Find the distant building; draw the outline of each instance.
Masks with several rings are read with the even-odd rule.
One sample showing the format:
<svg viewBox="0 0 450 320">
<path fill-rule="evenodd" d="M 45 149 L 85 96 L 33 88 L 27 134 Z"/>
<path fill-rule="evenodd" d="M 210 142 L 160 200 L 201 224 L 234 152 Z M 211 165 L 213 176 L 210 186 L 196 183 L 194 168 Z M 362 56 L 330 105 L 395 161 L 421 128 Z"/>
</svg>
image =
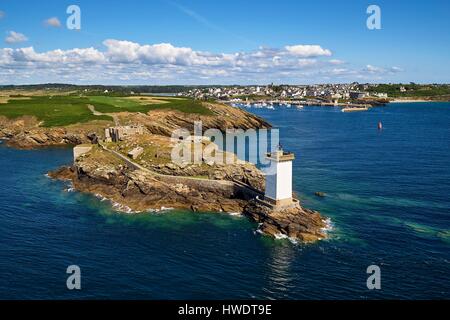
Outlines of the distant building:
<svg viewBox="0 0 450 320">
<path fill-rule="evenodd" d="M 112 127 L 105 129 L 105 141 L 108 142 L 116 142 L 121 141 L 125 139 L 130 136 L 144 134 L 144 127 L 142 126 L 115 126 L 117 127 Z"/>
<path fill-rule="evenodd" d="M 341 99 L 343 96 L 342 95 L 338 93 L 333 93 L 335 94 L 331 94 L 331 99 Z"/>
<path fill-rule="evenodd" d="M 387 93 L 375 93 L 374 95 L 379 98 L 388 98 L 388 97 Z"/>
<path fill-rule="evenodd" d="M 368 97 L 368 93 L 364 92 L 355 91 L 351 91 L 349 94 L 350 98 L 353 99 L 361 99 L 367 97 Z"/>
</svg>

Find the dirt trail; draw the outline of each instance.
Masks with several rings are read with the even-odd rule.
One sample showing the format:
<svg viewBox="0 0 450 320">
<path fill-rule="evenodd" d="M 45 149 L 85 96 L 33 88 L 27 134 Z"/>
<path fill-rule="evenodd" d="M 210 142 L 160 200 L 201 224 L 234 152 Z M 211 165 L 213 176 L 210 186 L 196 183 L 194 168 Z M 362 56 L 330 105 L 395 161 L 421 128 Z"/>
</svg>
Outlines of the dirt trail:
<svg viewBox="0 0 450 320">
<path fill-rule="evenodd" d="M 116 126 L 120 125 L 119 124 L 118 116 L 116 114 L 112 113 L 102 113 L 96 110 L 94 106 L 89 104 L 88 107 L 90 111 L 91 111 L 93 115 L 97 116 L 106 115 L 112 117 Z"/>
</svg>

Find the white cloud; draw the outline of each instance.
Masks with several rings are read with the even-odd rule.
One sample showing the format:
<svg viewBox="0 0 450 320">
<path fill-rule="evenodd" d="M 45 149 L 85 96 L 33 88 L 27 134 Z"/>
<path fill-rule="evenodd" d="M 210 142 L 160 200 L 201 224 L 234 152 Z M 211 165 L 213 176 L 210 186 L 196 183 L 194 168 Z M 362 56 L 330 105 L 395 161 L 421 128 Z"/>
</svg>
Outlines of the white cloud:
<svg viewBox="0 0 450 320">
<path fill-rule="evenodd" d="M 403 71 L 403 69 L 399 67 L 394 66 L 390 68 L 390 71 L 394 73 L 401 72 Z"/>
<path fill-rule="evenodd" d="M 26 48 L 20 48 L 8 52 L 13 60 L 15 62 L 38 63 L 51 63 L 53 67 L 57 67 L 56 63 L 63 63 L 61 64 L 73 63 L 77 64 L 82 63 L 100 63 L 105 61 L 104 54 L 93 48 L 78 49 L 78 48 L 63 51 L 59 49 L 42 53 L 36 53 L 33 47 L 28 47 Z"/>
<path fill-rule="evenodd" d="M 110 83 L 199 84 L 208 83 L 267 83 L 272 81 L 286 83 L 303 83 L 327 79 L 352 81 L 356 78 L 372 78 L 393 74 L 402 70 L 398 67 L 382 68 L 368 65 L 364 68 L 353 68 L 347 62 L 345 68 L 338 67 L 340 60 L 323 58 L 331 54 L 330 50 L 323 49 L 319 46 L 302 45 L 280 48 L 267 48 L 261 47 L 253 51 L 225 53 L 217 53 L 198 51 L 188 47 L 178 47 L 170 43 L 144 44 L 122 40 L 108 39 L 103 42 L 104 48 L 75 48 L 67 50 L 60 49 L 38 52 L 32 47 L 0 49 L 0 83 L 16 83 L 33 79 L 37 82 Z"/>
<path fill-rule="evenodd" d="M 45 20 L 44 23 L 46 26 L 53 27 L 61 27 L 61 23 L 59 19 L 56 17 L 52 17 L 50 18 Z"/>
<path fill-rule="evenodd" d="M 175 47 L 169 43 L 165 43 L 150 45 L 141 45 L 128 41 L 122 41 L 110 39 L 103 42 L 108 49 L 107 54 L 112 61 L 123 62 L 140 62 L 146 64 L 167 64 L 182 65 L 201 64 L 206 63 L 206 59 L 203 59 L 200 54 L 194 51 L 190 48 L 180 47 Z"/>
<path fill-rule="evenodd" d="M 345 64 L 345 61 L 344 61 L 337 59 L 330 59 L 328 62 L 333 65 L 338 65 Z"/>
<path fill-rule="evenodd" d="M 383 67 L 379 67 L 368 64 L 363 70 L 364 71 L 373 74 L 389 74 L 398 73 L 403 71 L 404 70 L 400 68 L 395 66 L 388 68 Z"/>
<path fill-rule="evenodd" d="M 298 62 L 298 66 L 303 67 L 312 66 L 316 64 L 317 64 L 317 60 L 313 59 L 299 59 Z"/>
<path fill-rule="evenodd" d="M 327 56 L 331 56 L 331 51 L 327 49 L 323 49 L 321 46 L 317 45 L 295 45 L 293 46 L 286 46 L 285 49 L 291 54 L 306 58 L 309 57 Z"/>
<path fill-rule="evenodd" d="M 24 42 L 28 40 L 28 39 L 24 34 L 17 32 L 13 31 L 10 31 L 5 39 L 6 42 L 9 43 L 15 43 Z"/>
<path fill-rule="evenodd" d="M 366 71 L 370 73 L 377 73 L 382 72 L 385 70 L 383 69 L 369 64 L 367 65 L 366 66 L 365 71 Z"/>
</svg>

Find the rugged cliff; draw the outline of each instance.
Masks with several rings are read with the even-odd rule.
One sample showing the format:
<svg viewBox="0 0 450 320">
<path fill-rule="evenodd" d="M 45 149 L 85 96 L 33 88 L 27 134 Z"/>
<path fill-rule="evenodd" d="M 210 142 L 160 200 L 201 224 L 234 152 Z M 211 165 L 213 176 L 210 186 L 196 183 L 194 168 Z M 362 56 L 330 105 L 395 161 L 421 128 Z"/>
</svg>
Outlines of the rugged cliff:
<svg viewBox="0 0 450 320">
<path fill-rule="evenodd" d="M 243 188 L 239 183 L 235 183 L 237 177 L 241 177 L 240 182 L 251 176 L 255 186 L 264 186 L 264 179 L 262 173 L 253 165 L 246 163 L 233 165 L 226 168 L 226 175 L 221 166 L 211 168 L 214 177 L 214 171 L 220 179 L 216 180 L 208 178 L 197 178 L 195 168 L 191 170 L 192 176 L 176 176 L 157 173 L 150 170 L 132 168 L 125 161 L 98 147 L 94 147 L 92 151 L 78 158 L 73 167 L 64 167 L 49 173 L 50 177 L 71 180 L 74 188 L 80 191 L 95 194 L 109 199 L 116 203 L 125 211 L 143 212 L 165 208 L 174 208 L 205 212 L 223 212 L 244 214 L 260 224 L 258 229 L 261 233 L 275 237 L 287 237 L 304 242 L 312 242 L 326 237 L 325 231 L 326 223 L 319 213 L 302 208 L 299 204 L 291 208 L 280 211 L 274 211 L 254 200 L 256 196 L 261 195 L 256 190 Z"/>
<path fill-rule="evenodd" d="M 15 119 L 8 119 L 4 117 L 0 117 L 0 138 L 7 139 L 7 144 L 10 146 L 23 149 L 27 149 L 41 147 L 67 145 L 74 145 L 91 142 L 95 136 L 102 134 L 104 128 L 112 124 L 106 121 L 94 121 L 89 123 L 73 125 L 65 127 L 41 127 L 39 122 L 35 118 L 28 116 Z"/>
<path fill-rule="evenodd" d="M 188 209 L 193 211 L 241 213 L 247 215 L 260 224 L 258 231 L 276 237 L 288 237 L 307 242 L 317 240 L 325 237 L 323 230 L 325 223 L 319 213 L 304 209 L 299 205 L 287 210 L 279 212 L 272 210 L 255 200 L 256 196 L 262 196 L 265 186 L 263 174 L 252 164 L 240 161 L 223 164 L 217 164 L 202 158 L 200 163 L 177 164 L 171 160 L 171 152 L 173 145 L 170 137 L 175 129 L 183 128 L 193 132 L 195 121 L 201 121 L 203 130 L 214 128 L 224 132 L 228 129 L 253 129 L 270 128 L 270 124 L 258 117 L 243 110 L 220 104 L 203 103 L 211 111 L 208 115 L 169 110 L 153 110 L 147 113 L 134 113 L 124 112 L 114 113 L 114 122 L 121 125 L 141 125 L 145 127 L 145 134 L 131 137 L 117 143 L 113 143 L 105 150 L 95 145 L 91 151 L 77 159 L 73 166 L 62 168 L 48 174 L 54 178 L 71 180 L 75 189 L 107 198 L 116 203 L 123 211 L 138 212 L 168 208 Z M 88 143 L 102 140 L 105 128 L 114 124 L 110 121 L 98 120 L 61 127 L 44 127 L 33 117 L 25 116 L 14 119 L 0 118 L 0 138 L 6 138 L 8 145 L 20 148 L 33 148 L 37 147 Z M 117 154 L 126 155 L 137 146 L 145 150 L 134 164 L 122 157 L 117 157 Z"/>
<path fill-rule="evenodd" d="M 147 113 L 118 112 L 113 115 L 119 125 L 131 124 L 136 125 L 140 124 L 146 127 L 148 132 L 170 137 L 175 129 L 184 128 L 192 132 L 194 127 L 194 121 L 201 121 L 204 130 L 215 128 L 224 131 L 231 128 L 246 129 L 270 128 L 270 124 L 264 120 L 246 111 L 223 104 L 213 103 L 204 103 L 206 107 L 212 111 L 212 115 L 202 115 L 171 110 L 153 110 Z M 8 145 L 19 148 L 33 148 L 41 146 L 50 146 L 85 143 L 91 140 L 94 134 L 102 137 L 105 128 L 114 125 L 111 121 L 99 120 L 84 123 L 80 123 L 64 127 L 45 127 L 33 117 L 27 116 L 11 119 L 0 116 L 0 138 L 8 138 Z"/>
<path fill-rule="evenodd" d="M 194 128 L 194 121 L 201 121 L 203 130 L 212 128 L 221 130 L 225 133 L 225 130 L 234 128 L 239 129 L 254 129 L 269 128 L 272 126 L 263 119 L 244 110 L 223 104 L 215 103 L 206 103 L 205 101 L 204 105 L 212 111 L 213 115 L 204 115 L 189 113 L 183 113 L 171 110 L 154 110 L 146 114 L 140 113 L 122 113 L 118 115 L 120 123 L 126 124 L 139 123 L 144 124 L 151 133 L 167 136 L 171 136 L 174 130 L 180 128 L 184 128 L 192 132 Z"/>
<path fill-rule="evenodd" d="M 141 170 L 132 168 L 124 162 L 105 151 L 96 148 L 89 153 L 80 157 L 72 167 L 64 167 L 48 174 L 52 177 L 62 179 L 70 179 L 77 190 L 97 194 L 112 200 L 133 211 L 139 212 L 166 207 L 208 212 L 242 212 L 246 204 L 245 197 L 240 194 L 240 190 L 230 181 L 212 180 L 193 177 L 183 177 L 160 175 L 147 170 Z"/>
</svg>

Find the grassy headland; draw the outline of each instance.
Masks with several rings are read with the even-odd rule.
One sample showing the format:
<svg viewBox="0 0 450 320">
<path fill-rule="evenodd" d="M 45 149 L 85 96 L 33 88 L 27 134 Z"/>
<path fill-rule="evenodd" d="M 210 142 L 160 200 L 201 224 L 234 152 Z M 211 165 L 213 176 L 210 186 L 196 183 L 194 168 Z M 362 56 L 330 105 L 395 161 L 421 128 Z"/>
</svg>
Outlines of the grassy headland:
<svg viewBox="0 0 450 320">
<path fill-rule="evenodd" d="M 134 112 L 139 112 L 146 113 L 152 110 L 159 110 L 163 109 L 174 110 L 186 113 L 191 113 L 205 115 L 209 115 L 213 114 L 211 110 L 201 104 L 201 102 L 191 99 L 184 98 L 152 97 L 145 96 L 141 97 L 137 96 L 126 97 L 108 96 L 86 96 L 70 94 L 64 95 L 53 95 L 41 96 L 21 94 L 19 97 L 17 94 L 10 94 L 6 96 L 3 96 L 0 102 L 0 115 L 12 119 L 24 116 L 34 116 L 41 122 L 43 127 L 54 127 L 65 126 L 78 123 L 83 123 L 95 120 L 104 120 L 113 121 L 112 117 L 105 115 L 96 115 L 87 107 L 90 105 L 94 106 L 95 110 L 101 113 Z"/>
<path fill-rule="evenodd" d="M 409 84 L 379 84 L 375 86 L 368 88 L 367 91 L 371 93 L 387 93 L 388 96 L 392 98 L 407 99 L 439 100 L 449 101 L 450 97 L 450 86 L 446 84 L 433 84 L 427 85 L 411 83 Z"/>
</svg>

